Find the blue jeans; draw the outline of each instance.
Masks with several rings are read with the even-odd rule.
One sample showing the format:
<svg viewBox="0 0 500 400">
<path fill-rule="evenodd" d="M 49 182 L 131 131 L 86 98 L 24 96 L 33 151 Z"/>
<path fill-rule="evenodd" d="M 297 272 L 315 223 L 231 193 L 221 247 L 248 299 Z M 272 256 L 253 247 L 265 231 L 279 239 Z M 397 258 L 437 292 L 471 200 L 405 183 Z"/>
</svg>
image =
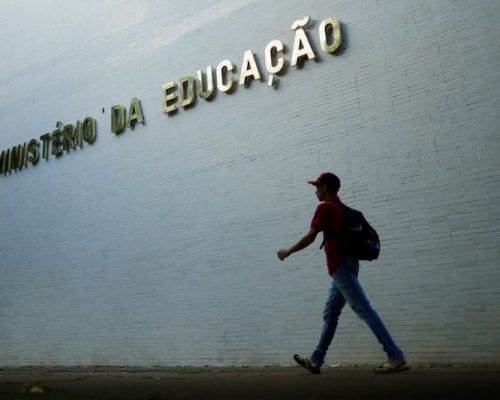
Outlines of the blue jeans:
<svg viewBox="0 0 500 400">
<path fill-rule="evenodd" d="M 347 302 L 360 318 L 365 321 L 377 338 L 389 358 L 394 359 L 400 359 L 405 357 L 391 337 L 377 313 L 370 305 L 368 300 L 358 280 L 359 264 L 358 260 L 346 257 L 335 273 L 333 277 L 323 315 L 324 322 L 319 343 L 311 358 L 319 367 L 323 364 L 326 353 L 332 341 L 337 325 L 339 316 L 344 306 Z"/>
</svg>

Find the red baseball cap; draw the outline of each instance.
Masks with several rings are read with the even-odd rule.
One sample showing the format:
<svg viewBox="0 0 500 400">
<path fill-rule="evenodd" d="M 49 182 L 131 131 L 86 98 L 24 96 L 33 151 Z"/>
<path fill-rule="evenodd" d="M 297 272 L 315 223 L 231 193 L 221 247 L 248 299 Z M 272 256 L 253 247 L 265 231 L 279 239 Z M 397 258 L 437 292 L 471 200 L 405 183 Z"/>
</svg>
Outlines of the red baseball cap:
<svg viewBox="0 0 500 400">
<path fill-rule="evenodd" d="M 340 180 L 335 174 L 328 172 L 324 173 L 321 173 L 317 179 L 313 181 L 307 181 L 307 184 L 308 183 L 315 186 L 320 186 L 326 184 L 330 187 L 335 188 L 337 191 L 340 187 Z"/>
</svg>

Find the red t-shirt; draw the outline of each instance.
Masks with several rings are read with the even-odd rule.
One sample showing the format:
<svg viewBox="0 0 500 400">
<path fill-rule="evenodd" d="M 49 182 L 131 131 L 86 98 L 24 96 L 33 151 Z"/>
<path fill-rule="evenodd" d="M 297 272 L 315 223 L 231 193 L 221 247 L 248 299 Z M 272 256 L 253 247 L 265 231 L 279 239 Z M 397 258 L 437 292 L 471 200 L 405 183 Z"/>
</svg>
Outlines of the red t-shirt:
<svg viewBox="0 0 500 400">
<path fill-rule="evenodd" d="M 311 228 L 326 233 L 324 248 L 326 256 L 326 261 L 329 275 L 332 276 L 340 265 L 344 257 L 344 253 L 339 240 L 337 239 L 341 232 L 343 213 L 342 205 L 338 196 L 336 196 L 319 204 L 316 210 L 311 223 Z"/>
</svg>

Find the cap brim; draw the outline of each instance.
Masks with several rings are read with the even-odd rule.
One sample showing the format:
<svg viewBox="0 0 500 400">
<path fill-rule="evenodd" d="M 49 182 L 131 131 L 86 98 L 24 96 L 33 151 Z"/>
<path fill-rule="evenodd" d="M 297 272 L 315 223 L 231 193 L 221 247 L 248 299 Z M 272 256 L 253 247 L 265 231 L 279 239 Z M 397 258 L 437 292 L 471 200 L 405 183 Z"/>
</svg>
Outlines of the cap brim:
<svg viewBox="0 0 500 400">
<path fill-rule="evenodd" d="M 317 186 L 318 184 L 318 182 L 316 181 L 307 181 L 307 183 L 312 185 Z"/>
</svg>

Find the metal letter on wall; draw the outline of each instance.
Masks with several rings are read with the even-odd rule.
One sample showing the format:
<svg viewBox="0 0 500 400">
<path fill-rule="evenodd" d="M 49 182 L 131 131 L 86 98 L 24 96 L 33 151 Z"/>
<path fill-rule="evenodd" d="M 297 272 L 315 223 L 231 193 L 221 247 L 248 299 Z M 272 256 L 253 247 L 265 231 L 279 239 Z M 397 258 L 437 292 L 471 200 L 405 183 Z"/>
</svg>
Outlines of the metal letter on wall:
<svg viewBox="0 0 500 400">
<path fill-rule="evenodd" d="M 86 117 L 83 122 L 83 140 L 89 144 L 93 144 L 96 139 L 97 132 L 96 125 L 96 121 L 94 118 L 90 117 Z"/>
<path fill-rule="evenodd" d="M 204 85 L 203 72 L 200 70 L 197 71 L 197 80 L 198 96 L 203 99 L 208 101 L 212 99 L 215 93 L 213 81 L 213 70 L 211 66 L 208 66 L 206 72 L 207 80 L 206 85 Z M 206 89 L 203 87 L 206 86 Z"/>
<path fill-rule="evenodd" d="M 51 136 L 50 133 L 43 134 L 40 138 L 42 142 L 42 157 L 47 160 L 48 160 L 48 152 L 49 144 Z"/>
<path fill-rule="evenodd" d="M 241 75 L 240 73 L 239 85 L 247 85 L 251 82 L 250 78 L 253 78 L 255 80 L 260 80 L 261 76 L 253 54 L 251 50 L 246 50 L 243 57 Z"/>
<path fill-rule="evenodd" d="M 134 123 L 139 123 L 143 124 L 144 122 L 140 101 L 138 98 L 134 97 L 133 99 L 132 97 L 131 104 L 129 110 L 127 122 L 127 127 L 132 127 L 136 124 Z"/>
<path fill-rule="evenodd" d="M 83 146 L 83 125 L 79 119 L 76 123 L 75 132 L 75 145 L 80 147 L 81 149 Z"/>
<path fill-rule="evenodd" d="M 69 124 L 64 126 L 63 133 L 63 147 L 68 153 L 72 148 L 73 150 L 76 148 L 75 143 L 75 129 L 73 125 Z"/>
<path fill-rule="evenodd" d="M 282 42 L 278 40 L 274 40 L 269 42 L 265 49 L 265 59 L 266 67 L 267 71 L 271 74 L 279 74 L 284 71 L 285 64 L 285 60 L 283 56 L 279 56 L 279 53 L 284 51 L 284 46 Z M 276 56 L 276 62 L 273 60 Z"/>
<path fill-rule="evenodd" d="M 20 169 L 23 163 L 22 157 L 23 159 L 22 145 L 16 146 L 11 148 L 10 157 L 9 164 L 10 162 L 10 170 L 15 170 Z"/>
<path fill-rule="evenodd" d="M 195 99 L 194 83 L 194 79 L 190 76 L 186 76 L 179 79 L 179 107 L 185 108 L 194 105 Z"/>
<path fill-rule="evenodd" d="M 28 161 L 32 163 L 33 166 L 37 164 L 39 160 L 39 142 L 35 139 L 33 139 L 29 142 L 28 147 L 28 152 L 32 154 L 28 157 Z"/>
<path fill-rule="evenodd" d="M 111 131 L 116 134 L 121 133 L 125 128 L 125 107 L 122 105 L 113 105 L 111 109 Z"/>
<path fill-rule="evenodd" d="M 62 122 L 58 121 L 56 124 L 57 129 L 52 132 L 52 152 L 51 150 L 52 155 L 56 156 L 57 157 L 61 156 L 63 153 L 63 132 L 64 126 Z"/>
<path fill-rule="evenodd" d="M 231 61 L 227 60 L 223 60 L 218 64 L 217 69 L 217 86 L 218 90 L 224 93 L 229 93 L 233 90 L 235 81 L 232 73 L 235 68 Z"/>
<path fill-rule="evenodd" d="M 163 100 L 163 113 L 169 114 L 174 112 L 177 110 L 177 106 L 175 102 L 177 98 L 176 89 L 177 86 L 175 82 L 168 82 L 162 86 Z"/>
<path fill-rule="evenodd" d="M 305 17 L 304 19 L 295 21 L 292 25 L 292 30 L 295 30 L 295 35 L 292 53 L 291 66 L 296 66 L 298 63 L 301 64 L 305 56 L 309 60 L 315 59 L 315 55 L 311 47 L 304 29 L 309 23 L 311 19 L 310 17 Z"/>
<path fill-rule="evenodd" d="M 4 173 L 4 168 L 6 168 L 7 153 L 4 149 L 0 154 L 0 174 L 3 173 Z"/>
<path fill-rule="evenodd" d="M 329 53 L 334 53 L 340 46 L 342 41 L 341 34 L 340 25 L 339 20 L 335 18 L 329 17 L 322 21 L 319 27 L 319 36 L 322 50 Z"/>
</svg>

